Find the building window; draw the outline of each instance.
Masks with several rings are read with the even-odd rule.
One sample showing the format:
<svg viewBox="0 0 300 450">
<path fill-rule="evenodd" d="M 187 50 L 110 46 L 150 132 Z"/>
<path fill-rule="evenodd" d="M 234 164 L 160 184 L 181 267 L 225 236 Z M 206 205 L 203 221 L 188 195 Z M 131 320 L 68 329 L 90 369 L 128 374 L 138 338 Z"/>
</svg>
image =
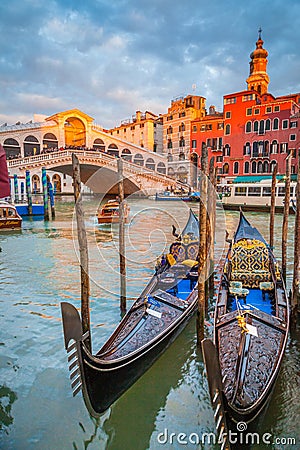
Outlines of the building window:
<svg viewBox="0 0 300 450">
<path fill-rule="evenodd" d="M 257 121 L 255 121 L 253 126 L 253 130 L 254 132 L 258 132 L 259 126 L 259 122 Z"/>
<path fill-rule="evenodd" d="M 271 145 L 271 149 L 270 153 L 275 154 L 279 153 L 278 152 L 278 144 L 276 140 L 273 140 Z"/>
<path fill-rule="evenodd" d="M 276 106 L 274 106 L 274 112 L 279 112 L 280 110 L 280 106 L 278 105 Z"/>
<path fill-rule="evenodd" d="M 202 125 L 201 128 L 201 132 L 204 132 L 205 130 L 205 125 Z"/>
<path fill-rule="evenodd" d="M 271 123 L 270 119 L 267 119 L 265 122 L 265 130 L 268 131 L 271 129 Z"/>
<path fill-rule="evenodd" d="M 239 172 L 239 164 L 238 162 L 234 162 L 234 166 L 233 171 L 234 174 L 238 174 Z"/>
<path fill-rule="evenodd" d="M 182 122 L 179 126 L 179 132 L 181 132 L 185 131 L 185 124 Z"/>
<path fill-rule="evenodd" d="M 252 124 L 251 120 L 250 122 L 249 120 L 246 124 L 246 133 L 247 133 L 251 132 Z"/>
<path fill-rule="evenodd" d="M 223 157 L 221 156 L 217 156 L 216 161 L 217 162 L 222 162 L 223 161 Z"/>
<path fill-rule="evenodd" d="M 248 95 L 244 95 L 242 99 L 242 101 L 249 101 L 254 100 L 254 94 L 246 94 Z"/>
<path fill-rule="evenodd" d="M 225 118 L 228 119 L 232 118 L 231 117 L 231 112 L 229 111 L 228 110 L 225 114 Z"/>
<path fill-rule="evenodd" d="M 286 153 L 288 148 L 288 144 L 286 143 L 281 143 L 280 146 L 280 153 Z"/>
<path fill-rule="evenodd" d="M 131 126 L 130 129 L 133 130 L 135 129 L 135 126 Z"/>
<path fill-rule="evenodd" d="M 170 138 L 168 141 L 167 147 L 168 149 L 172 149 L 172 141 Z"/>
<path fill-rule="evenodd" d="M 179 147 L 184 147 L 185 145 L 185 141 L 183 137 L 181 137 L 179 141 Z"/>
<path fill-rule="evenodd" d="M 261 120 L 259 123 L 259 134 L 264 134 L 264 130 L 265 124 L 264 120 Z"/>
<path fill-rule="evenodd" d="M 224 156 L 230 156 L 230 148 L 229 144 L 226 144 L 223 151 L 224 151 Z"/>
<path fill-rule="evenodd" d="M 248 161 L 246 161 L 244 165 L 244 173 L 248 174 L 250 169 L 250 165 Z"/>
<path fill-rule="evenodd" d="M 297 126 L 297 121 L 294 121 L 290 122 L 290 128 L 296 128 Z"/>
<path fill-rule="evenodd" d="M 253 161 L 252 164 L 252 173 L 255 174 L 256 172 L 256 161 Z"/>
<path fill-rule="evenodd" d="M 197 148 L 197 140 L 192 140 L 192 147 L 193 149 Z"/>
<path fill-rule="evenodd" d="M 276 117 L 273 121 L 273 130 L 278 130 L 279 128 L 279 119 L 277 118 Z"/>
<path fill-rule="evenodd" d="M 217 128 L 219 130 L 224 128 L 224 127 L 223 123 L 218 123 Z"/>
<path fill-rule="evenodd" d="M 225 100 L 225 104 L 232 104 L 236 103 L 236 97 L 232 97 L 230 98 L 226 98 Z"/>
<path fill-rule="evenodd" d="M 167 134 L 172 134 L 173 133 L 173 129 L 172 126 L 169 126 L 167 129 Z"/>
<path fill-rule="evenodd" d="M 250 142 L 247 142 L 244 147 L 244 155 L 250 155 L 251 153 L 251 146 Z"/>
<path fill-rule="evenodd" d="M 255 141 L 254 140 L 253 145 L 252 157 L 258 157 L 258 143 L 259 142 Z"/>
<path fill-rule="evenodd" d="M 231 130 L 230 129 L 230 124 L 227 124 L 225 128 L 225 135 L 229 135 Z"/>
<path fill-rule="evenodd" d="M 223 174 L 228 174 L 229 172 L 229 164 L 227 163 L 226 162 L 223 166 Z"/>
<path fill-rule="evenodd" d="M 246 111 L 246 116 L 251 116 L 252 114 L 252 108 L 247 108 Z"/>
<path fill-rule="evenodd" d="M 193 125 L 192 131 L 195 132 L 197 132 L 197 126 L 195 125 Z"/>
<path fill-rule="evenodd" d="M 296 135 L 295 134 L 291 134 L 290 137 L 290 141 L 295 141 L 296 139 Z"/>
<path fill-rule="evenodd" d="M 267 107 L 266 108 L 266 113 L 271 113 L 272 112 L 272 108 L 273 107 L 269 106 Z"/>
<path fill-rule="evenodd" d="M 282 121 L 282 129 L 287 129 L 289 125 L 289 121 L 285 119 L 285 120 Z"/>
<path fill-rule="evenodd" d="M 259 108 L 255 108 L 254 110 L 254 114 L 257 115 L 260 113 L 260 109 Z"/>
<path fill-rule="evenodd" d="M 186 115 L 185 111 L 179 113 L 179 118 L 183 117 L 187 116 Z"/>
</svg>

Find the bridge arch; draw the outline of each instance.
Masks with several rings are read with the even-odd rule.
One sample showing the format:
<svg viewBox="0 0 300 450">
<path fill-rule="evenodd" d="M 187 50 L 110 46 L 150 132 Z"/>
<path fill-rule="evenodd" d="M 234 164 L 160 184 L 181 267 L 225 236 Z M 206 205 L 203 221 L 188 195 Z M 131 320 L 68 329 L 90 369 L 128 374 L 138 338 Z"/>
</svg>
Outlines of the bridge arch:
<svg viewBox="0 0 300 450">
<path fill-rule="evenodd" d="M 144 166 L 144 159 L 142 155 L 138 153 L 134 155 L 134 157 L 133 162 L 138 165 L 143 166 Z"/>
<path fill-rule="evenodd" d="M 58 148 L 58 140 L 55 134 L 51 133 L 46 133 L 43 138 L 43 150 L 51 148 Z"/>
<path fill-rule="evenodd" d="M 103 140 L 99 138 L 98 138 L 94 140 L 93 147 L 96 150 L 103 151 L 104 153 L 105 149 L 105 144 Z"/>
<path fill-rule="evenodd" d="M 82 120 L 77 117 L 73 117 L 71 116 L 66 119 L 64 123 L 65 145 L 69 147 L 86 147 L 86 128 Z"/>
<path fill-rule="evenodd" d="M 130 150 L 126 148 L 125 147 L 122 151 L 121 157 L 125 160 L 131 162 L 132 160 L 132 155 Z"/>
<path fill-rule="evenodd" d="M 153 159 L 154 158 L 147 158 L 147 159 L 145 164 L 146 168 L 153 170 L 155 170 L 155 163 Z"/>
<path fill-rule="evenodd" d="M 35 136 L 31 135 L 27 136 L 26 136 L 23 142 L 24 150 L 24 155 L 25 157 L 30 156 L 34 156 L 40 153 L 40 144 L 38 140 Z"/>
<path fill-rule="evenodd" d="M 16 139 L 10 138 L 6 138 L 3 144 L 3 147 L 6 153 L 7 160 L 15 158 L 19 155 L 21 154 L 21 148 L 19 143 Z"/>
<path fill-rule="evenodd" d="M 119 157 L 119 150 L 117 145 L 113 143 L 108 146 L 107 153 L 112 156 Z"/>
</svg>

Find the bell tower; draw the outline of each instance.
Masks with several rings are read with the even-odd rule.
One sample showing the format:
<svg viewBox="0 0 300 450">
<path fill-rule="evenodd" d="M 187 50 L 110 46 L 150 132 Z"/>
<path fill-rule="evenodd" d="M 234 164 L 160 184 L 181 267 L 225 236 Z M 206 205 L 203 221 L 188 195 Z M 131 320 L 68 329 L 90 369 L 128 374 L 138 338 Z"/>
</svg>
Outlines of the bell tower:
<svg viewBox="0 0 300 450">
<path fill-rule="evenodd" d="M 253 90 L 257 91 L 260 95 L 268 92 L 268 85 L 270 80 L 267 71 L 267 67 L 268 59 L 267 61 L 268 52 L 263 47 L 264 42 L 261 38 L 261 27 L 258 32 L 259 33 L 257 42 L 256 43 L 256 48 L 250 55 L 251 60 L 249 64 L 250 64 L 250 72 L 249 76 L 246 81 L 248 86 L 248 90 Z"/>
</svg>

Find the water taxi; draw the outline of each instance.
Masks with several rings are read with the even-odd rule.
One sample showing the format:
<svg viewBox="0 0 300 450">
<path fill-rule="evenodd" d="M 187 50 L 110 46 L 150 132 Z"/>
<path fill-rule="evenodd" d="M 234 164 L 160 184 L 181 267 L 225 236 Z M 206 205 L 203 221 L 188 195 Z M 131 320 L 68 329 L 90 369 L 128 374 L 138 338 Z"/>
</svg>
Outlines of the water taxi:
<svg viewBox="0 0 300 450">
<path fill-rule="evenodd" d="M 270 211 L 271 199 L 271 190 L 272 178 L 271 176 L 259 177 L 237 177 L 232 184 L 223 185 L 218 188 L 222 201 L 223 208 L 229 210 L 238 210 L 242 207 L 243 211 Z M 285 192 L 285 181 L 284 176 L 280 175 L 277 178 L 275 193 L 275 204 L 276 212 L 281 212 L 284 206 Z M 291 201 L 296 201 L 296 183 L 292 177 L 290 191 Z"/>
<path fill-rule="evenodd" d="M 97 216 L 98 220 L 98 224 L 105 224 L 118 223 L 119 221 L 119 202 L 116 200 L 109 200 L 99 211 Z M 127 203 L 125 201 L 124 204 L 124 221 L 127 222 L 130 210 L 130 209 Z"/>
<path fill-rule="evenodd" d="M 9 230 L 16 229 L 21 229 L 22 219 L 18 213 L 14 205 L 4 201 L 0 201 L 0 230 L 5 229 Z"/>
</svg>

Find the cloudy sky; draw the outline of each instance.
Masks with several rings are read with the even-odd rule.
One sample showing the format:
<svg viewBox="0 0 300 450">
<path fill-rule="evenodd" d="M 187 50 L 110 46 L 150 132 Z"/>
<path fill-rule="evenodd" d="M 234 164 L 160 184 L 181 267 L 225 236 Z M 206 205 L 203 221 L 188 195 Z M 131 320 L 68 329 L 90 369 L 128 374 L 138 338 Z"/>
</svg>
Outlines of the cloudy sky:
<svg viewBox="0 0 300 450">
<path fill-rule="evenodd" d="M 213 104 L 221 111 L 223 95 L 245 89 L 245 81 L 249 73 L 249 54 L 254 50 L 258 34 L 257 30 L 261 25 L 264 46 L 269 52 L 268 72 L 271 80 L 268 90 L 276 96 L 300 91 L 300 1 L 293 0 L 76 0 L 0 0 L 0 13 L 1 50 L 0 59 L 0 124 L 31 121 L 34 113 L 50 115 L 60 111 L 77 108 L 92 116 L 98 124 L 108 128 L 118 125 L 121 120 L 129 118 L 138 110 L 149 110 L 157 114 L 166 112 L 173 98 L 191 93 L 206 97 L 208 106 Z"/>
</svg>

